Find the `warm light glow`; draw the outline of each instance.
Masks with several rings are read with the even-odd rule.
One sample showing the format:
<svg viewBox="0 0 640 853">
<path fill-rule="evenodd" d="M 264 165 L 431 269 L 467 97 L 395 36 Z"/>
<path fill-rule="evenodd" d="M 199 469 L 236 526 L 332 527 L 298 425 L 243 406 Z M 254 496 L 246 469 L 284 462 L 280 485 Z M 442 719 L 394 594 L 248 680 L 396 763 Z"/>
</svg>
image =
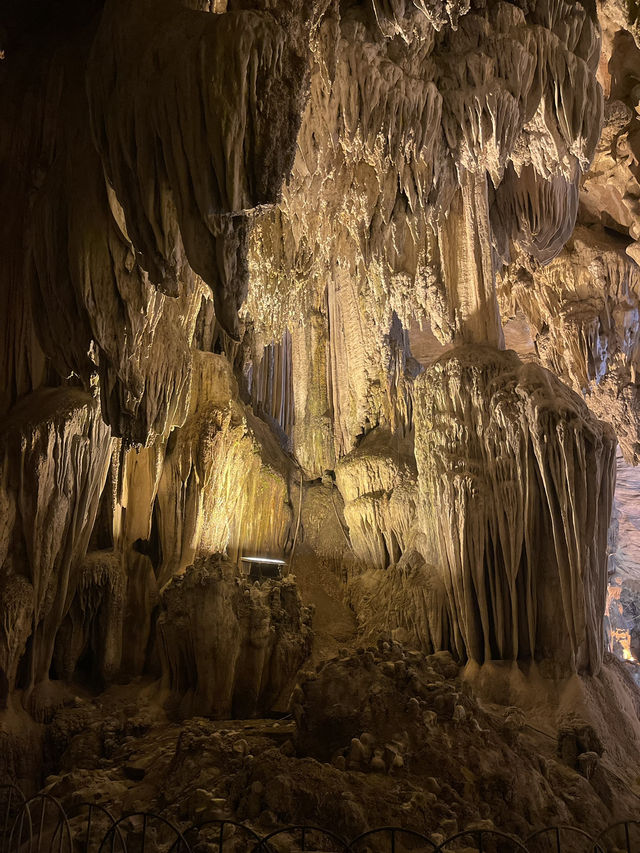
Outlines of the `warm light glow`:
<svg viewBox="0 0 640 853">
<path fill-rule="evenodd" d="M 612 632 L 613 645 L 612 650 L 615 649 L 616 644 L 618 644 L 622 651 L 622 658 L 626 661 L 638 662 L 631 650 L 631 640 L 629 632 L 622 629 L 617 629 Z"/>
<path fill-rule="evenodd" d="M 242 557 L 242 562 L 257 563 L 263 563 L 274 564 L 282 566 L 286 565 L 284 560 L 271 558 L 252 556 Z"/>
</svg>

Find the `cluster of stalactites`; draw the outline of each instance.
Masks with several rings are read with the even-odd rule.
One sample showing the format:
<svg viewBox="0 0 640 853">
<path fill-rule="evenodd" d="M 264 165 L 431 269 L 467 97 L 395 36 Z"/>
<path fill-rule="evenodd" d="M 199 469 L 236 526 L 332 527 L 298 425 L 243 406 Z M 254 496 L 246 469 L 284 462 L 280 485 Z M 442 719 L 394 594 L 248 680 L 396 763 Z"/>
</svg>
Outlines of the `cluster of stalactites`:
<svg viewBox="0 0 640 853">
<path fill-rule="evenodd" d="M 437 553 L 451 626 L 450 646 L 460 658 L 483 662 L 493 659 L 552 659 L 570 670 L 598 672 L 603 654 L 602 625 L 607 582 L 607 535 L 615 478 L 615 439 L 612 430 L 593 416 L 579 397 L 538 365 L 521 363 L 514 353 L 475 347 L 452 350 L 423 374 L 416 392 L 416 452 L 422 521 Z"/>
<path fill-rule="evenodd" d="M 88 86 L 93 132 L 107 177 L 124 209 L 127 231 L 152 282 L 168 293 L 177 294 L 185 260 L 212 288 L 218 321 L 228 333 L 237 334 L 237 313 L 246 291 L 246 212 L 276 201 L 293 159 L 304 91 L 306 50 L 304 26 L 284 28 L 272 14 L 251 11 L 231 12 L 221 15 L 199 15 L 169 2 L 132 4 L 109 0 L 105 7 L 88 66 Z"/>
<path fill-rule="evenodd" d="M 310 97 L 302 121 L 292 175 L 277 210 L 257 221 L 250 240 L 251 287 L 246 308 L 263 340 L 277 339 L 322 314 L 330 341 L 328 391 L 338 456 L 346 451 L 375 424 L 389 425 L 396 418 L 389 355 L 395 321 L 408 328 L 413 319 L 428 317 L 437 335 L 443 340 L 502 342 L 495 292 L 495 259 L 509 259 L 514 243 L 539 262 L 555 256 L 574 227 L 578 200 L 577 183 L 593 156 L 602 118 L 602 93 L 595 77 L 600 41 L 597 24 L 579 2 L 548 0 L 526 12 L 511 3 L 494 2 L 481 12 L 460 5 L 386 1 L 327 13 L 315 42 Z M 313 414 L 296 406 L 296 422 L 315 423 Z M 300 453 L 306 458 L 315 454 L 306 447 Z M 461 234 L 468 221 L 473 233 Z"/>
<path fill-rule="evenodd" d="M 640 457 L 640 425 L 637 402 L 639 397 L 638 368 L 640 361 L 640 334 L 638 329 L 640 282 L 640 269 L 624 250 L 624 243 L 610 234 L 578 225 L 568 244 L 553 262 L 530 273 L 516 265 L 505 274 L 500 286 L 501 302 L 506 313 L 523 313 L 535 334 L 537 353 L 543 365 L 584 396 L 591 410 L 598 416 L 612 423 L 627 461 L 635 464 Z"/>
<path fill-rule="evenodd" d="M 336 468 L 336 483 L 344 502 L 344 516 L 349 529 L 350 542 L 354 553 L 364 566 L 383 570 L 396 563 L 406 549 L 415 520 L 416 500 L 416 477 L 415 464 L 409 443 L 389 433 L 378 430 L 363 440 L 359 447 L 340 460 Z"/>
<path fill-rule="evenodd" d="M 0 235 L 6 262 L 1 293 L 6 316 L 16 325 L 2 353 L 3 409 L 40 384 L 78 376 L 86 390 L 100 391 L 102 415 L 115 433 L 136 444 L 150 443 L 184 421 L 189 405 L 192 338 L 203 298 L 213 297 L 217 324 L 232 337 L 238 336 L 238 310 L 246 292 L 248 213 L 276 202 L 293 159 L 308 77 L 309 39 L 319 4 L 290 1 L 273 10 L 262 8 L 207 15 L 170 0 L 155 3 L 109 0 L 90 27 L 67 31 L 64 43 L 26 45 L 2 64 L 3 117 L 2 152 L 16 167 L 2 187 L 3 206 L 16 212 Z M 214 11 L 224 12 L 227 4 L 217 3 Z M 47 377 L 45 356 L 53 369 Z"/>
<path fill-rule="evenodd" d="M 9 419 L 1 422 L 0 465 L 1 472 L 0 498 L 4 511 L 2 534 L 0 538 L 0 599 L 4 616 L 0 628 L 0 672 L 10 692 L 14 689 L 19 661 L 24 653 L 27 639 L 31 637 L 21 685 L 29 693 L 48 680 L 58 632 L 64 621 L 81 578 L 82 565 L 98 510 L 100 497 L 107 475 L 112 446 L 110 431 L 103 423 L 98 405 L 84 392 L 66 389 L 41 390 L 17 406 Z M 33 700 L 34 713 L 38 714 L 37 693 Z"/>
</svg>

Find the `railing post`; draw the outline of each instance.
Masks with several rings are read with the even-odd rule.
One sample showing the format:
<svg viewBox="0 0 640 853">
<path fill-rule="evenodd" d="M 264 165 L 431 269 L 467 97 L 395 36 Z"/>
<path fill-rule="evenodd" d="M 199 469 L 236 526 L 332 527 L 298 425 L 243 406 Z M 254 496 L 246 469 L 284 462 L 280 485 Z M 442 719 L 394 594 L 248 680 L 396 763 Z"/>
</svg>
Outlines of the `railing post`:
<svg viewBox="0 0 640 853">
<path fill-rule="evenodd" d="M 560 835 L 560 831 L 559 827 L 555 826 L 556 846 L 556 853 L 561 853 Z"/>
<path fill-rule="evenodd" d="M 628 821 L 625 821 L 624 825 L 626 845 L 627 853 L 631 853 L 630 836 L 629 829 L 629 825 Z"/>
<path fill-rule="evenodd" d="M 395 830 L 393 827 L 391 830 L 391 853 L 395 853 Z"/>
<path fill-rule="evenodd" d="M 482 830 L 478 830 L 478 849 L 479 853 L 483 853 L 483 842 L 482 840 L 483 834 Z"/>
<path fill-rule="evenodd" d="M 37 853 L 40 853 L 41 849 L 41 844 L 43 832 L 46 807 L 46 801 L 41 799 L 41 812 L 40 825 L 39 829 L 38 838 Z M 30 849 L 29 853 L 31 853 L 31 845 Z"/>
<path fill-rule="evenodd" d="M 222 820 L 220 824 L 219 843 L 219 853 L 222 853 L 223 849 L 224 835 L 224 828 L 225 824 Z"/>
<path fill-rule="evenodd" d="M 305 849 L 306 835 L 306 828 L 303 826 L 301 830 L 301 849 L 304 853 Z"/>
<path fill-rule="evenodd" d="M 7 807 L 5 812 L 5 816 L 3 828 L 2 845 L 2 853 L 6 853 L 7 849 L 6 845 L 8 844 L 8 832 L 9 830 L 8 825 L 11 806 L 12 790 L 10 787 L 8 790 L 8 796 Z"/>
<path fill-rule="evenodd" d="M 91 831 L 92 817 L 92 813 L 93 807 L 91 803 L 88 810 L 88 817 L 87 830 L 85 842 L 85 848 L 84 853 L 89 853 L 90 835 Z"/>
</svg>

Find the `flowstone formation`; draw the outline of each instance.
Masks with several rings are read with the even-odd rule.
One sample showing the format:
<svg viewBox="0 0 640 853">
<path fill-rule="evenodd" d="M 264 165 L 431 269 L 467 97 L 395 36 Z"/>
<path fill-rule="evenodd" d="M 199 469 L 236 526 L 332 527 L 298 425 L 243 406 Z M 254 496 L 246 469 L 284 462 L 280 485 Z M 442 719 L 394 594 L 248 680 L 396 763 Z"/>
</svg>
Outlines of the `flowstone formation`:
<svg viewBox="0 0 640 853">
<path fill-rule="evenodd" d="M 603 124 L 593 163 L 580 186 L 577 228 L 564 248 L 549 266 L 533 266 L 524 257 L 516 257 L 513 264 L 502 272 L 499 291 L 503 313 L 525 319 L 542 363 L 581 393 L 594 413 L 613 424 L 626 460 L 635 465 L 638 461 L 637 378 L 638 291 L 640 174 L 640 96 L 637 73 L 640 51 L 637 43 L 637 11 L 607 2 L 597 4 L 602 33 L 602 51 L 598 75 L 605 93 Z"/>
<path fill-rule="evenodd" d="M 580 810 L 562 806 L 556 789 L 568 780 L 585 802 L 614 814 L 613 776 L 594 771 L 591 742 L 626 774 L 639 750 L 638 698 L 631 680 L 605 655 L 604 628 L 616 438 L 629 462 L 637 462 L 638 222 L 637 20 L 617 4 L 556 0 L 512 4 L 503 0 L 101 0 L 44 4 L 20 0 L 0 20 L 0 202 L 9 215 L 0 225 L 0 722 L 6 775 L 32 789 L 60 770 L 59 784 L 84 787 L 73 766 L 95 772 L 113 793 L 154 769 L 129 739 L 148 734 L 151 751 L 164 731 L 186 732 L 157 766 L 191 790 L 199 768 L 186 754 L 214 724 L 184 722 L 193 715 L 246 718 L 293 710 L 283 751 L 250 764 L 249 743 L 234 735 L 215 746 L 233 749 L 225 795 L 232 815 L 268 821 L 308 819 L 317 798 L 296 810 L 282 781 L 280 809 L 259 786 L 283 756 L 297 780 L 317 757 L 313 781 L 335 791 L 348 773 L 401 774 L 411 809 L 461 824 L 496 813 L 499 784 L 483 809 L 468 806 L 476 791 L 512 759 L 537 786 L 513 800 L 529 811 L 521 832 L 548 814 L 581 820 Z M 567 772 L 540 763 L 541 742 L 513 750 L 524 719 L 547 722 Z M 417 770 L 422 756 L 436 768 L 439 753 L 420 747 L 441 727 L 461 751 L 433 784 Z M 344 806 L 339 816 L 350 833 L 371 821 L 377 785 L 369 779 L 364 810 Z M 285 566 L 273 579 L 246 578 L 241 558 L 253 556 Z M 482 702 L 509 708 L 509 724 L 494 726 Z M 604 736 L 606 694 L 616 698 L 615 730 Z M 490 729 L 492 755 L 485 764 L 473 745 Z M 463 765 L 471 770 L 459 791 L 450 781 Z M 459 808 L 434 808 L 442 790 Z"/>
<path fill-rule="evenodd" d="M 401 434 L 411 429 L 411 388 L 417 365 L 410 355 L 410 327 L 428 320 L 441 341 L 500 343 L 502 335 L 494 286 L 497 259 L 508 259 L 512 243 L 532 257 L 547 260 L 559 251 L 572 229 L 577 211 L 578 182 L 593 157 L 601 123 L 602 94 L 595 77 L 600 37 L 593 17 L 578 3 L 538 3 L 526 13 L 516 5 L 498 2 L 483 6 L 394 3 L 340 3 L 339 14 L 327 14 L 320 27 L 309 100 L 303 117 L 292 174 L 276 211 L 257 222 L 251 240 L 248 311 L 261 341 L 290 333 L 294 376 L 303 352 L 313 354 L 312 364 L 296 375 L 292 438 L 301 462 L 310 476 L 317 476 L 355 446 L 362 435 L 382 424 Z M 333 432 L 333 448 L 315 437 L 323 427 Z"/>
<path fill-rule="evenodd" d="M 220 819 L 237 819 L 263 835 L 288 825 L 322 826 L 349 840 L 375 826 L 399 826 L 426 833 L 438 844 L 459 831 L 474 828 L 512 832 L 523 838 L 547 825 L 574 825 L 596 836 L 605 826 L 634 812 L 638 793 L 619 777 L 626 764 L 624 750 L 633 749 L 628 727 L 636 712 L 629 701 L 632 689 L 621 676 L 622 664 L 614 660 L 603 683 L 596 679 L 588 684 L 591 711 L 596 703 L 608 717 L 603 740 L 583 717 L 574 684 L 568 685 L 570 711 L 564 711 L 562 697 L 546 695 L 544 682 L 537 682 L 538 712 L 502 704 L 486 706 L 449 654 L 424 655 L 392 641 L 342 653 L 313 672 L 303 672 L 292 704 L 299 725 L 287 720 L 216 721 L 200 717 L 176 723 L 159 717 L 157 708 L 139 691 L 116 686 L 102 695 L 100 708 L 83 701 L 59 713 L 51 729 L 48 754 L 57 771 L 47 779 L 49 793 L 63 801 L 78 839 L 86 826 L 79 803 L 106 797 L 119 803 L 123 815 L 149 806 L 187 832 L 193 822 L 202 829 L 187 836 L 192 845 L 218 844 Z M 585 839 L 562 834 L 563 846 L 578 850 Z M 133 839 L 140 826 L 136 821 L 124 821 L 122 831 Z M 549 719 L 549 706 L 558 707 L 559 726 Z M 238 831 L 224 843 L 241 842 L 245 834 Z M 613 690 L 618 704 L 609 704 Z"/>
<path fill-rule="evenodd" d="M 303 608 L 294 581 L 268 581 L 260 588 L 238 578 L 233 564 L 210 559 L 197 561 L 183 576 L 175 578 L 163 591 L 160 613 L 158 617 L 159 649 L 166 688 L 176 696 L 182 716 L 206 715 L 224 718 L 253 716 L 271 709 L 309 655 L 311 639 L 309 608 Z"/>
<path fill-rule="evenodd" d="M 3 475 L 2 479 L 3 527 L 0 544 L 2 559 L 1 592 L 3 624 L 2 637 L 2 707 L 6 708 L 10 692 L 15 691 L 18 668 L 22 658 L 22 684 L 35 716 L 39 717 L 39 691 L 46 691 L 57 636 L 78 588 L 82 590 L 81 571 L 107 474 L 110 454 L 110 432 L 101 419 L 99 407 L 83 392 L 71 389 L 42 389 L 23 405 L 18 404 L 2 425 Z M 31 650 L 27 660 L 23 657 L 27 639 Z"/>
<path fill-rule="evenodd" d="M 523 364 L 513 351 L 505 353 L 487 348 L 457 348 L 439 360 L 419 378 L 416 389 L 416 456 L 423 523 L 434 548 L 432 562 L 438 559 L 452 633 L 447 642 L 459 658 L 477 661 L 531 659 L 554 660 L 568 668 L 597 673 L 602 660 L 603 617 L 606 593 L 608 531 L 614 485 L 615 437 L 611 428 L 596 419 L 581 400 L 544 369 L 532 364 Z"/>
</svg>

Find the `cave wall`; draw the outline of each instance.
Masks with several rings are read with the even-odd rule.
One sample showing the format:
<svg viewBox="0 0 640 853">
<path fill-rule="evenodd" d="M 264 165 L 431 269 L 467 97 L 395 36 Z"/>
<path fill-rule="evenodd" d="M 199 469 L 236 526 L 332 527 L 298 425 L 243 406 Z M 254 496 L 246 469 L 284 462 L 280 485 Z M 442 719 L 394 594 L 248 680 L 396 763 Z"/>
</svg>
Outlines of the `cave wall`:
<svg viewBox="0 0 640 853">
<path fill-rule="evenodd" d="M 636 461 L 637 238 L 637 91 L 631 83 L 635 51 L 633 22 L 615 5 L 543 0 L 534 5 L 386 0 L 267 0 L 196 3 L 105 0 L 78 13 L 72 2 L 39 17 L 12 10 L 0 70 L 0 200 L 13 214 L 0 225 L 1 441 L 0 599 L 8 616 L 0 630 L 0 701 L 19 688 L 40 716 L 51 696 L 51 683 L 89 676 L 99 682 L 161 670 L 171 693 L 186 692 L 168 592 L 196 561 L 222 553 L 236 566 L 249 551 L 282 558 L 299 542 L 318 558 L 349 559 L 347 593 L 365 633 L 398 631 L 425 650 L 450 649 L 460 660 L 549 659 L 568 669 L 596 672 L 602 659 L 607 529 L 615 472 L 611 422 L 628 459 Z M 317 530 L 303 501 L 321 477 L 338 522 Z M 503 325 L 515 317 L 531 330 L 530 365 L 505 352 Z M 436 365 L 415 356 L 431 334 L 430 353 L 449 352 Z"/>
</svg>

